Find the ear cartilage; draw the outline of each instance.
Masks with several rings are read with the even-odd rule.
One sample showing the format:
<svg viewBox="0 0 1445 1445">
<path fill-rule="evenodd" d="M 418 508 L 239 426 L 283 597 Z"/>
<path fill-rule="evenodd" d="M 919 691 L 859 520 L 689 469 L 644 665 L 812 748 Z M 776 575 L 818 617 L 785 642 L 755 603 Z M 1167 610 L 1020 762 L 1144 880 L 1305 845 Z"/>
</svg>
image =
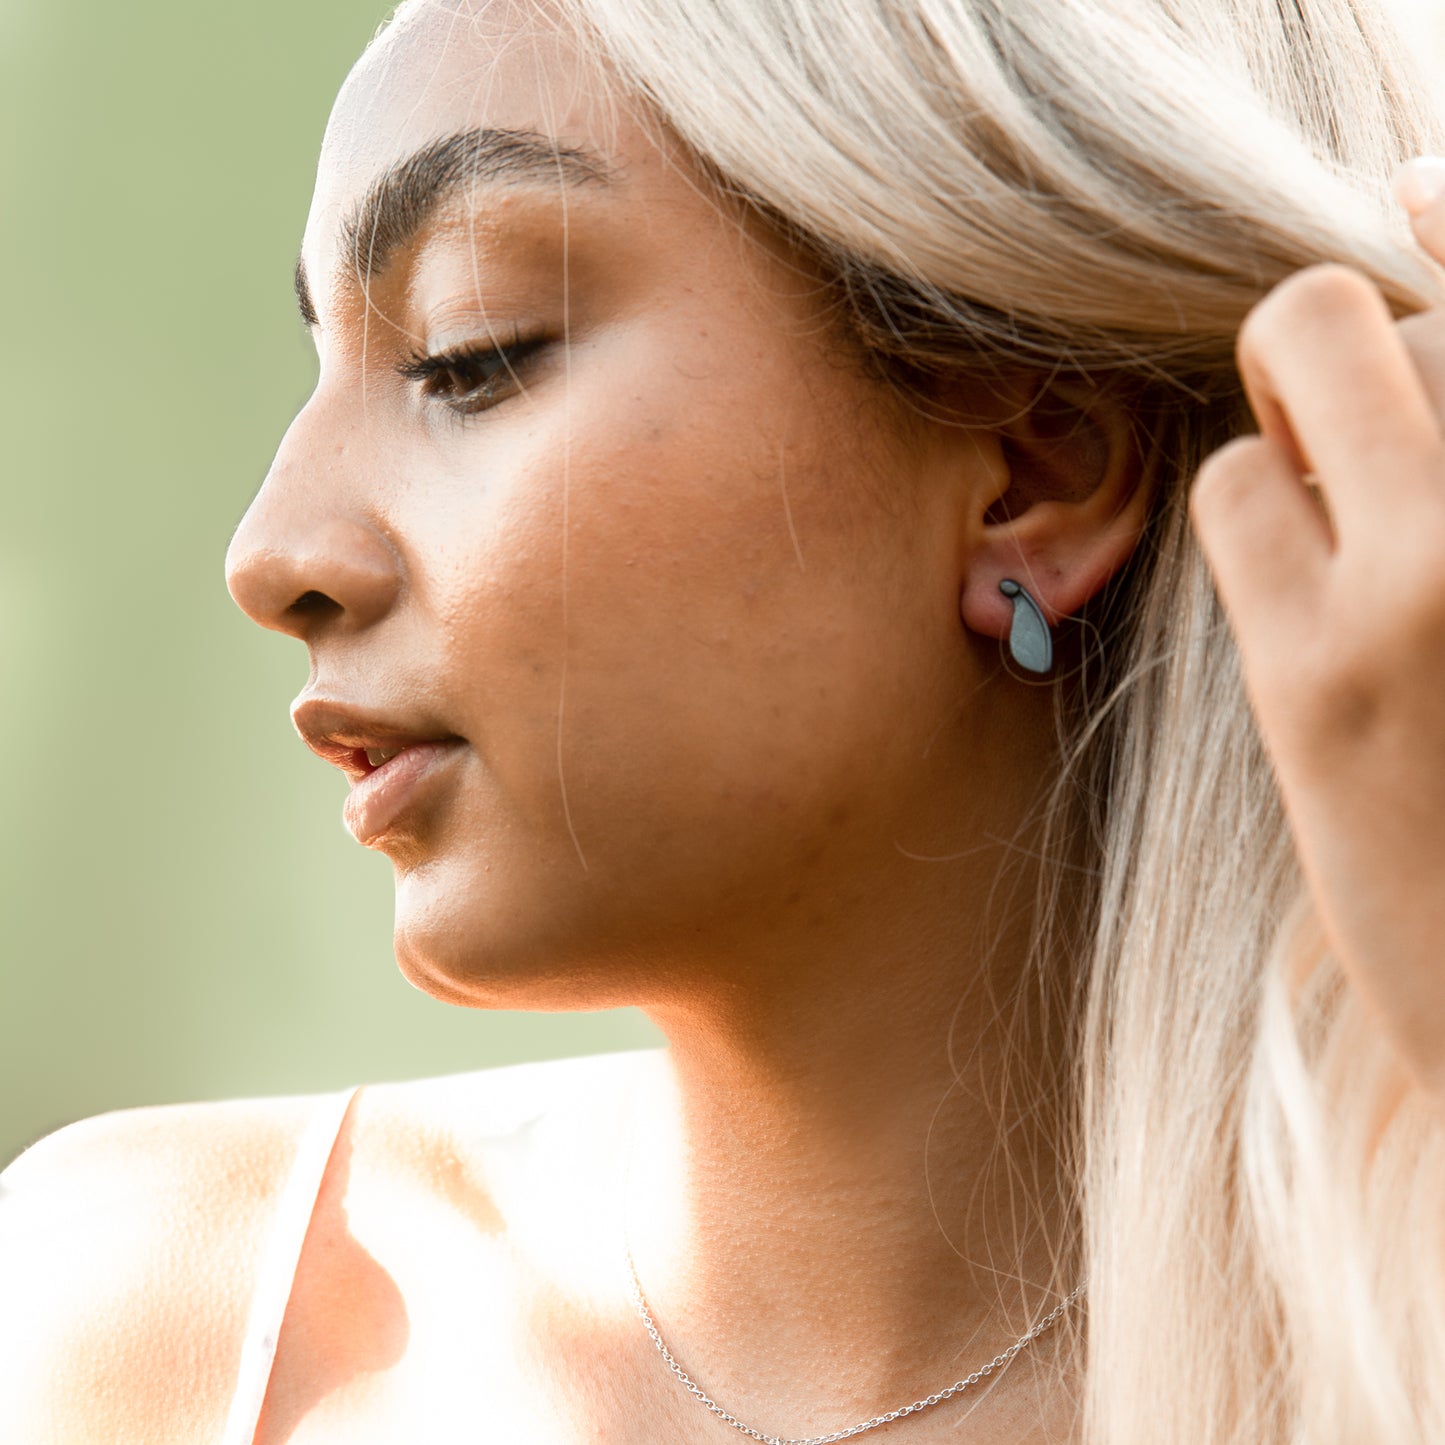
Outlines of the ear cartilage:
<svg viewBox="0 0 1445 1445">
<path fill-rule="evenodd" d="M 1013 612 L 1009 640 L 1010 652 L 1015 662 L 1026 671 L 1038 674 L 1046 673 L 1052 668 L 1053 654 L 1051 630 L 1039 606 L 1025 589 L 1013 579 L 1005 579 L 998 584 L 1000 592 L 1013 602 Z"/>
</svg>

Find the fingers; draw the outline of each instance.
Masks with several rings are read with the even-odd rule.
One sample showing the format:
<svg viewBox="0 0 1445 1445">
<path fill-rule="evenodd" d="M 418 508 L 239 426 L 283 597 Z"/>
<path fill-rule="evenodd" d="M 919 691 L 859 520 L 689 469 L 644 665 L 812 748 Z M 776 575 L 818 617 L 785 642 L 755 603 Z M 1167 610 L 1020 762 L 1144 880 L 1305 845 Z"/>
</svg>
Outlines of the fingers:
<svg viewBox="0 0 1445 1445">
<path fill-rule="evenodd" d="M 1381 293 L 1368 278 L 1342 265 L 1309 267 L 1278 286 L 1249 314 L 1237 345 L 1240 371 L 1262 435 L 1237 439 L 1205 462 L 1191 494 L 1191 516 L 1248 660 L 1310 635 L 1329 587 L 1334 558 L 1371 561 L 1384 554 L 1406 558 L 1416 534 L 1438 535 L 1445 518 L 1445 316 L 1435 310 L 1396 323 Z M 1432 158 L 1402 169 L 1396 192 L 1412 212 L 1420 242 L 1445 264 L 1445 158 Z"/>
<path fill-rule="evenodd" d="M 1396 324 L 1432 406 L 1438 416 L 1445 416 L 1445 327 L 1438 312 L 1428 312 L 1408 317 Z"/>
<path fill-rule="evenodd" d="M 1262 431 L 1296 473 L 1315 472 L 1341 533 L 1375 533 L 1407 509 L 1437 498 L 1445 457 L 1445 439 L 1431 398 L 1404 337 L 1375 286 L 1361 274 L 1339 265 L 1309 267 L 1281 283 L 1249 314 L 1239 338 L 1239 368 Z"/>
<path fill-rule="evenodd" d="M 1445 158 L 1424 155 L 1406 163 L 1397 172 L 1394 179 L 1394 196 L 1410 215 L 1415 236 L 1422 248 L 1438 262 L 1445 263 L 1445 189 Z"/>
<path fill-rule="evenodd" d="M 1439 263 L 1445 264 L 1445 157 L 1426 156 L 1414 159 L 1400 168 L 1394 179 L 1394 195 L 1410 216 L 1414 235 L 1423 250 Z M 1445 330 L 1437 313 L 1426 313 L 1409 317 L 1397 324 L 1438 415 L 1445 415 Z"/>
<path fill-rule="evenodd" d="M 1325 582 L 1330 553 L 1329 529 L 1318 506 L 1301 480 L 1292 458 L 1267 436 L 1237 438 L 1213 454 L 1201 468 L 1190 495 L 1191 519 L 1246 655 L 1271 652 L 1299 634 L 1294 622 L 1306 627 Z"/>
</svg>

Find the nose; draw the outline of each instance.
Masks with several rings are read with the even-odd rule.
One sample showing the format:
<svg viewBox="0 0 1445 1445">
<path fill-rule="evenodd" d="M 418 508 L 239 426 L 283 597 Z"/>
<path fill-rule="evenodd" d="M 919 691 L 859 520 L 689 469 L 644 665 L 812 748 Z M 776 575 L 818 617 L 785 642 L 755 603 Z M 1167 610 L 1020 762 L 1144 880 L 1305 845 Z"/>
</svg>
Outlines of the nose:
<svg viewBox="0 0 1445 1445">
<path fill-rule="evenodd" d="M 360 631 L 381 619 L 393 607 L 401 586 L 401 566 L 394 548 L 368 517 L 351 508 L 333 467 L 307 477 L 304 458 L 293 447 L 293 436 L 289 433 L 266 479 L 231 540 L 226 559 L 227 587 L 238 606 L 257 624 L 313 643 L 322 631 Z"/>
</svg>

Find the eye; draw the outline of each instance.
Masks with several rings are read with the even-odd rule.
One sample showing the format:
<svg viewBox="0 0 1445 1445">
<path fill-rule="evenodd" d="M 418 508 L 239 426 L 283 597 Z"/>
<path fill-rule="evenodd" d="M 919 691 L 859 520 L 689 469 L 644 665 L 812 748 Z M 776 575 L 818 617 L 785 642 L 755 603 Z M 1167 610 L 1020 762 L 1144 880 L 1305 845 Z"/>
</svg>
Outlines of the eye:
<svg viewBox="0 0 1445 1445">
<path fill-rule="evenodd" d="M 403 377 L 420 382 L 423 394 L 437 400 L 459 414 L 471 414 L 487 409 L 522 389 L 519 373 L 527 359 L 545 344 L 540 338 L 518 339 L 501 347 L 478 344 L 456 346 L 438 354 L 417 353 L 396 368 Z"/>
</svg>

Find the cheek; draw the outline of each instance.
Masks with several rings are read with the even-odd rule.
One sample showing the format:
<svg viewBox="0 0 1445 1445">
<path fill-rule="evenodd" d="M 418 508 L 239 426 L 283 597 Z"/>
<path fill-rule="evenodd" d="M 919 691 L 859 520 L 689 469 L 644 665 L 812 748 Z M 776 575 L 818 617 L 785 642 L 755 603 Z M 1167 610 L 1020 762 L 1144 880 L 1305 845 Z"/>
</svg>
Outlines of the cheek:
<svg viewBox="0 0 1445 1445">
<path fill-rule="evenodd" d="M 886 458 L 853 409 L 820 405 L 792 379 L 753 371 L 746 384 L 705 387 L 683 381 L 644 397 L 573 389 L 570 458 L 560 427 L 511 419 L 488 438 L 486 475 L 458 476 L 431 509 L 438 525 L 416 550 L 428 559 L 416 587 L 445 644 L 446 689 L 464 713 L 454 725 L 471 740 L 482 765 L 447 845 L 457 871 L 450 885 L 473 888 L 484 871 L 490 898 L 463 933 L 493 939 L 483 953 L 506 952 L 490 930 L 505 911 L 521 934 L 543 908 L 553 929 L 568 898 L 583 910 L 576 927 L 594 941 L 608 930 L 598 910 L 616 913 L 619 935 L 680 927 L 704 908 L 765 906 L 764 893 L 797 890 L 802 872 L 819 865 L 840 820 L 878 806 L 890 751 L 901 746 L 898 716 L 926 645 L 928 607 L 908 557 L 914 540 L 907 524 L 865 501 Z M 416 917 L 435 917 L 416 879 Z"/>
<path fill-rule="evenodd" d="M 697 745 L 721 763 L 730 737 L 749 747 L 763 729 L 779 744 L 816 736 L 819 692 L 846 688 L 872 653 L 863 643 L 879 621 L 890 570 L 882 563 L 903 539 L 885 534 L 886 520 L 861 505 L 860 474 L 876 469 L 871 437 L 818 425 L 819 407 L 790 380 L 755 371 L 745 384 L 683 381 L 666 391 L 640 396 L 575 397 L 570 463 L 556 450 L 531 472 L 545 505 L 527 518 L 528 543 L 502 563 L 518 584 L 545 594 L 555 626 L 535 643 L 561 667 L 561 617 L 565 600 L 568 686 L 588 736 L 624 745 L 630 737 L 676 749 Z"/>
</svg>

